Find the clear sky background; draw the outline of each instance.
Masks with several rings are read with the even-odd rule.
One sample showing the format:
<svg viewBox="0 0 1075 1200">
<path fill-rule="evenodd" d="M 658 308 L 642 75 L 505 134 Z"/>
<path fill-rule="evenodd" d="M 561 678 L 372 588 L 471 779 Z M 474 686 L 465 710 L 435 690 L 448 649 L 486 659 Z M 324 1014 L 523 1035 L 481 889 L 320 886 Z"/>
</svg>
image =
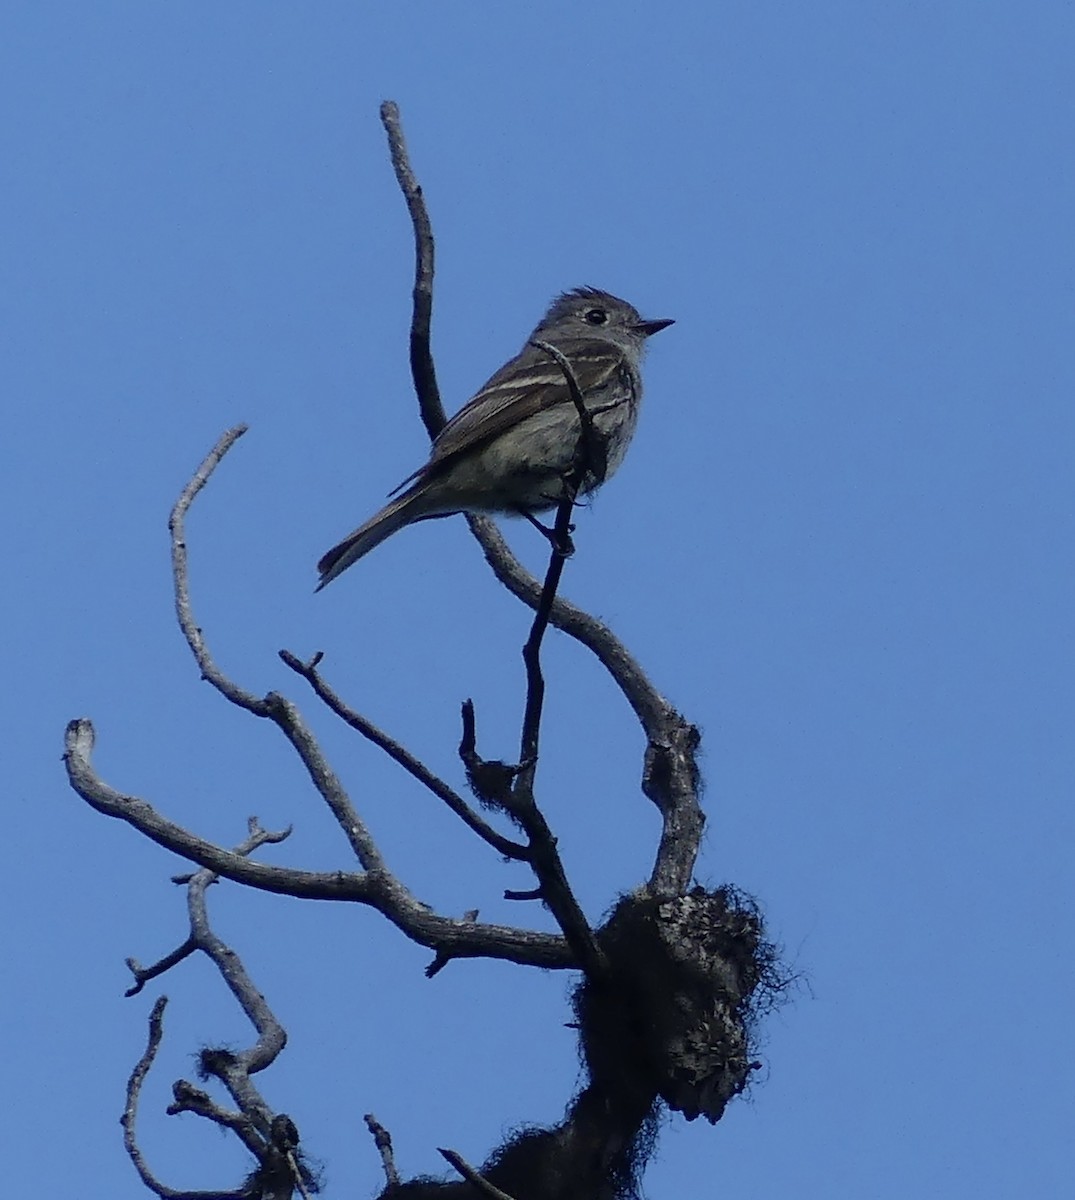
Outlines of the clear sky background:
<svg viewBox="0 0 1075 1200">
<path fill-rule="evenodd" d="M 716 1128 L 671 1119 L 646 1179 L 650 1197 L 995 1197 L 1067 1195 L 1071 1180 L 1072 956 L 1075 283 L 1075 11 L 1066 3 L 820 1 L 643 4 L 7 3 L 0 21 L 0 393 L 3 397 L 3 937 L 7 1189 L 14 1194 L 140 1197 L 116 1124 L 153 996 L 170 994 L 165 1052 L 143 1102 L 142 1137 L 153 1167 L 173 1186 L 230 1186 L 249 1166 L 238 1147 L 193 1117 L 164 1118 L 170 1087 L 203 1041 L 245 1044 L 250 1033 L 207 965 L 191 962 L 129 1001 L 124 957 L 152 961 L 184 938 L 178 860 L 90 810 L 66 788 L 60 760 L 65 721 L 91 716 L 104 778 L 226 845 L 242 840 L 248 813 L 296 833 L 266 861 L 347 869 L 347 850 L 277 731 L 233 709 L 199 680 L 171 616 L 166 518 L 177 492 L 220 432 L 240 420 L 252 426 L 199 500 L 189 525 L 195 610 L 221 665 L 252 690 L 281 689 L 301 703 L 400 877 L 437 910 L 549 927 L 542 912 L 498 899 L 530 880 L 489 853 L 433 800 L 322 712 L 275 653 L 326 651 L 325 672 L 347 697 L 457 783 L 458 703 L 475 697 L 486 754 L 510 756 L 518 734 L 527 612 L 494 584 L 461 519 L 407 529 L 316 597 L 313 562 L 426 456 L 406 365 L 412 234 L 386 157 L 377 104 L 398 100 L 439 241 L 435 347 L 447 407 L 454 410 L 521 342 L 556 291 L 592 282 L 678 323 L 652 343 L 642 427 L 622 472 L 582 516 L 563 591 L 613 624 L 671 700 L 703 728 L 709 821 L 698 877 L 755 893 L 803 986 L 764 1030 L 762 1078 Z M 371 1195 L 382 1176 L 360 1116 L 371 1109 L 394 1134 L 403 1173 L 441 1172 L 438 1144 L 479 1162 L 513 1123 L 557 1121 L 578 1078 L 564 974 L 461 962 L 427 982 L 424 952 L 370 911 L 277 899 L 224 885 L 211 891 L 212 913 L 292 1034 L 288 1052 L 261 1082 L 271 1104 L 294 1115 L 335 1196 Z M 643 741 L 626 705 L 582 651 L 553 636 L 541 797 L 583 905 L 594 920 L 649 871 L 658 823 L 637 787 Z M 543 565 L 542 544 L 521 524 L 509 536 L 529 565 Z"/>
</svg>

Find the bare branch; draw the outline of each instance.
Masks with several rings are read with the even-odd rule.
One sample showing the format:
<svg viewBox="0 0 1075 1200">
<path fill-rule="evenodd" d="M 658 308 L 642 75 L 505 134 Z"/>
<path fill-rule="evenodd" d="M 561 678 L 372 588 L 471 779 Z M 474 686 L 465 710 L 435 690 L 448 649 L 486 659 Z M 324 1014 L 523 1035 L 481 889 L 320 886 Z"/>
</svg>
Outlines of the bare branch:
<svg viewBox="0 0 1075 1200">
<path fill-rule="evenodd" d="M 193 1191 L 174 1189 L 160 1182 L 149 1169 L 137 1143 L 136 1132 L 137 1111 L 143 1085 L 157 1055 L 163 1036 L 163 1013 L 167 1004 L 167 997 L 162 996 L 155 1003 L 149 1016 L 149 1032 L 146 1049 L 133 1069 L 128 1081 L 126 1103 L 121 1119 L 125 1148 L 143 1184 L 163 1200 L 242 1200 L 245 1192 L 238 1190 L 229 1192 L 213 1191 Z"/>
<path fill-rule="evenodd" d="M 564 940 L 558 936 L 497 925 L 473 923 L 438 915 L 415 897 L 386 869 L 366 872 L 314 872 L 270 866 L 243 857 L 203 839 L 164 817 L 143 799 L 118 792 L 96 776 L 90 761 L 94 738 L 93 727 L 88 720 L 75 720 L 68 724 L 64 757 L 70 785 L 84 800 L 102 814 L 124 820 L 149 839 L 190 861 L 238 883 L 266 891 L 306 899 L 345 901 L 366 904 L 381 912 L 412 940 L 448 958 L 488 957 L 548 968 L 571 969 L 578 966 Z"/>
<path fill-rule="evenodd" d="M 307 681 L 320 699 L 347 724 L 383 750 L 419 782 L 446 804 L 473 831 L 499 853 L 510 859 L 526 860 L 527 848 L 499 834 L 451 788 L 405 748 L 366 718 L 348 706 L 324 680 L 317 669 L 319 656 L 305 664 L 289 651 L 278 652 L 285 664 Z"/>
<path fill-rule="evenodd" d="M 549 563 L 531 630 L 522 652 L 526 670 L 527 692 L 520 741 L 520 766 L 511 791 L 511 810 L 528 835 L 531 863 L 539 882 L 541 894 L 587 974 L 604 971 L 608 966 L 582 910 L 570 888 L 554 838 L 535 800 L 534 785 L 540 749 L 540 729 L 545 689 L 540 652 L 566 560 L 566 551 L 570 543 L 571 519 L 577 493 L 589 471 L 597 469 L 598 440 L 573 369 L 562 353 L 548 343 L 536 342 L 539 347 L 551 354 L 560 366 L 580 419 L 580 433 L 572 467 L 563 480 L 563 492 L 557 508 Z"/>
<path fill-rule="evenodd" d="M 202 677 L 233 703 L 260 716 L 266 715 L 262 701 L 240 688 L 219 670 L 209 652 L 200 629 L 194 619 L 191 608 L 188 583 L 189 577 L 185 528 L 185 518 L 195 498 L 205 485 L 221 460 L 234 444 L 247 430 L 247 425 L 238 425 L 223 434 L 201 464 L 176 501 L 169 518 L 172 552 L 173 579 L 176 615 L 182 632 L 198 664 Z"/>
<path fill-rule="evenodd" d="M 232 703 L 259 717 L 273 721 L 291 743 L 306 767 L 316 788 L 332 812 L 361 865 L 368 871 L 382 871 L 384 866 L 374 840 L 356 813 L 336 775 L 331 769 L 293 704 L 275 692 L 260 698 L 240 687 L 217 667 L 208 649 L 202 630 L 195 620 L 190 596 L 187 548 L 185 537 L 185 517 L 193 502 L 231 446 L 246 430 L 246 426 L 238 426 L 222 435 L 176 500 L 169 520 L 172 548 L 173 582 L 176 612 L 181 630 L 204 678 Z"/>
<path fill-rule="evenodd" d="M 513 790 L 514 794 L 521 795 L 531 790 L 538 760 L 540 727 L 544 696 L 544 682 L 540 662 L 540 650 L 566 559 L 559 547 L 570 537 L 570 522 L 576 489 L 565 486 L 565 493 L 558 506 L 554 529 L 555 544 L 550 554 L 550 559 L 531 630 L 522 652 L 527 676 L 527 693 L 520 742 L 520 771 Z"/>
<path fill-rule="evenodd" d="M 700 775 L 697 758 L 700 736 L 699 730 L 674 711 L 658 738 L 651 738 L 646 751 L 642 783 L 643 792 L 658 807 L 662 817 L 662 832 L 649 881 L 649 890 L 656 896 L 677 896 L 688 890 L 691 884 L 705 818 L 699 803 Z"/>
<path fill-rule="evenodd" d="M 127 999 L 141 992 L 145 984 L 165 973 L 197 950 L 197 946 L 192 937 L 188 938 L 182 945 L 147 968 L 142 967 L 138 961 L 130 957 L 125 960 L 136 982 L 124 992 Z"/>
<path fill-rule="evenodd" d="M 263 1147 L 263 1142 L 252 1119 L 242 1112 L 226 1108 L 219 1104 L 204 1090 L 195 1086 L 187 1080 L 179 1079 L 173 1085 L 173 1103 L 169 1105 L 166 1111 L 169 1116 L 187 1112 L 200 1116 L 223 1128 L 236 1134 L 256 1159 Z"/>
<path fill-rule="evenodd" d="M 529 838 L 531 867 L 539 882 L 538 894 L 555 918 L 578 964 L 588 975 L 596 976 L 605 972 L 607 963 L 590 926 L 569 885 L 557 848 L 556 840 L 533 798 L 529 797 L 517 808 L 518 819 Z"/>
<path fill-rule="evenodd" d="M 637 715 L 648 742 L 643 784 L 646 796 L 662 811 L 663 833 L 648 885 L 656 895 L 675 895 L 689 887 L 699 848 L 704 816 L 699 805 L 697 754 L 700 732 L 682 717 L 654 687 L 634 658 L 604 623 L 558 595 L 549 612 L 549 623 L 588 648 L 606 668 Z M 469 513 L 467 521 L 496 577 L 512 594 L 535 611 L 540 607 L 544 587 L 521 565 L 490 518 Z"/>
<path fill-rule="evenodd" d="M 529 637 L 523 651 L 528 687 L 520 746 L 520 770 L 514 790 L 521 794 L 531 794 L 539 750 L 539 734 L 544 695 L 544 682 L 540 662 L 540 649 L 558 589 L 570 540 L 572 511 L 578 491 L 589 472 L 603 474 L 603 465 L 597 461 L 605 455 L 573 369 L 568 360 L 554 345 L 536 339 L 531 344 L 550 354 L 561 368 L 580 421 L 580 432 L 572 467 L 563 480 L 563 492 L 557 508 L 552 541 L 553 548 Z"/>
<path fill-rule="evenodd" d="M 547 906 L 559 925 L 578 965 L 590 975 L 604 970 L 604 958 L 586 919 L 569 886 L 558 852 L 555 839 L 534 799 L 532 789 L 532 765 L 524 763 L 513 772 L 517 776 L 515 786 L 508 792 L 497 795 L 496 800 L 527 834 L 527 860 L 539 882 L 537 894 Z M 501 763 L 488 764 L 478 756 L 475 747 L 474 705 L 469 701 L 463 705 L 464 735 L 460 751 L 472 779 L 491 774 L 506 775 L 511 769 Z"/>
<path fill-rule="evenodd" d="M 446 956 L 438 952 L 431 963 L 425 969 L 425 974 L 428 978 L 432 978 L 447 966 L 451 960 Z M 461 919 L 465 922 L 475 923 L 479 913 L 479 909 L 466 910 Z"/>
<path fill-rule="evenodd" d="M 169 1191 L 150 1172 L 138 1147 L 135 1134 L 137 1110 L 143 1084 L 156 1057 L 163 1035 L 162 1017 L 167 1004 L 167 997 L 161 995 L 155 1003 L 149 1016 L 149 1031 L 146 1049 L 132 1071 L 128 1081 L 126 1105 L 121 1118 L 125 1148 L 145 1186 L 160 1196 L 168 1195 Z"/>
<path fill-rule="evenodd" d="M 273 1115 L 257 1098 L 241 1086 L 238 1090 L 230 1085 L 236 1071 L 249 1083 L 248 1076 L 264 1069 L 276 1059 L 286 1045 L 286 1032 L 270 1009 L 263 995 L 250 978 L 240 958 L 215 934 L 210 926 L 206 904 L 206 890 L 218 878 L 213 872 L 203 869 L 195 873 L 188 886 L 188 912 L 192 939 L 200 950 L 211 960 L 258 1034 L 258 1039 L 253 1047 L 230 1056 L 234 1065 L 234 1072 L 230 1067 L 221 1077 L 244 1112 L 248 1114 L 258 1113 L 264 1119 L 264 1132 L 268 1135 Z M 233 852 L 245 859 L 263 844 L 281 842 L 287 833 L 273 833 L 260 828 L 256 819 L 250 818 L 248 837 Z"/>
<path fill-rule="evenodd" d="M 442 1148 L 438 1148 L 438 1152 L 469 1182 L 473 1184 L 482 1194 L 488 1196 L 492 1200 L 514 1200 L 514 1198 L 494 1186 L 454 1150 Z"/>
<path fill-rule="evenodd" d="M 400 1177 L 395 1164 L 392 1140 L 388 1130 L 380 1124 L 372 1113 L 364 1114 L 365 1123 L 374 1140 L 375 1145 L 380 1155 L 388 1186 L 393 1187 L 400 1183 Z"/>
<path fill-rule="evenodd" d="M 142 991 L 145 984 L 162 975 L 200 948 L 198 939 L 192 934 L 184 943 L 149 967 L 144 967 L 134 958 L 127 958 L 126 963 L 136 982 L 124 993 L 125 997 L 130 998 Z M 248 825 L 250 836 L 241 846 L 236 848 L 235 853 L 245 856 L 264 844 L 274 844 L 284 841 L 291 833 L 290 827 L 278 832 L 269 832 L 260 828 L 255 818 L 249 818 Z M 173 882 L 189 886 L 195 879 L 195 873 L 173 877 Z M 217 877 L 210 873 L 208 883 L 214 882 Z"/>
<path fill-rule="evenodd" d="M 636 714 L 646 734 L 658 734 L 663 724 L 675 711 L 665 698 L 657 692 L 634 657 L 605 624 L 563 597 L 558 595 L 551 609 L 549 622 L 593 653 L 607 670 Z M 468 514 L 466 519 L 496 577 L 517 599 L 535 611 L 539 607 L 543 585 L 521 565 L 491 519 L 482 515 Z"/>
<path fill-rule="evenodd" d="M 423 422 L 431 439 L 435 438 L 447 421 L 439 393 L 430 343 L 434 265 L 434 245 L 431 225 L 421 189 L 411 167 L 402 131 L 398 106 L 393 101 L 385 101 L 380 108 L 381 121 L 386 132 L 396 177 L 410 214 L 415 238 L 415 278 L 413 292 L 413 310 L 410 340 L 410 356 L 412 375 Z"/>
<path fill-rule="evenodd" d="M 98 811 L 127 821 L 151 840 L 220 875 L 246 885 L 299 898 L 346 900 L 368 904 L 382 912 L 410 937 L 445 958 L 487 955 L 535 965 L 571 967 L 571 952 L 557 937 L 499 926 L 467 924 L 437 915 L 413 896 L 388 870 L 375 842 L 292 702 L 274 692 L 261 699 L 238 687 L 216 667 L 195 620 L 190 599 L 184 521 L 191 504 L 231 445 L 244 431 L 238 426 L 220 439 L 181 494 L 170 519 L 177 616 L 186 639 L 204 677 L 231 702 L 276 724 L 297 752 L 317 790 L 333 814 L 364 871 L 320 873 L 268 866 L 254 862 L 205 840 L 162 816 L 143 800 L 117 792 L 97 777 L 90 764 L 94 735 L 89 721 L 72 721 L 67 729 L 65 761 L 71 786 Z"/>
<path fill-rule="evenodd" d="M 274 1118 L 270 1134 L 270 1160 L 265 1165 L 261 1181 L 263 1200 L 290 1200 L 295 1187 L 304 1200 L 309 1200 L 310 1193 L 307 1185 L 313 1185 L 313 1176 L 300 1161 L 297 1150 L 300 1139 L 297 1128 L 290 1117 L 282 1113 Z"/>
<path fill-rule="evenodd" d="M 312 734 L 293 703 L 278 693 L 269 693 L 264 700 L 265 714 L 274 722 L 294 748 L 306 769 L 314 786 L 331 811 L 359 862 L 367 873 L 387 873 L 387 868 L 372 835 L 354 808 L 339 778 L 330 766 Z"/>
<path fill-rule="evenodd" d="M 189 877 L 187 887 L 190 934 L 187 944 L 209 957 L 259 1035 L 254 1045 L 240 1052 L 222 1048 L 204 1048 L 198 1056 L 200 1074 L 220 1079 L 238 1107 L 238 1112 L 218 1104 L 207 1092 L 182 1079 L 173 1084 L 173 1102 L 166 1111 L 171 1115 L 189 1111 L 235 1133 L 259 1165 L 240 1190 L 226 1193 L 179 1193 L 151 1178 L 135 1136 L 135 1116 L 140 1089 L 161 1042 L 164 999 L 157 1001 L 150 1019 L 150 1038 L 147 1050 L 133 1072 L 128 1087 L 128 1100 L 124 1115 L 125 1145 L 143 1180 L 161 1196 L 198 1195 L 258 1196 L 265 1200 L 289 1200 L 297 1187 L 304 1197 L 313 1178 L 298 1156 L 299 1132 L 287 1114 L 274 1114 L 252 1082 L 252 1075 L 272 1064 L 286 1045 L 286 1034 L 251 979 L 238 955 L 212 931 L 206 906 L 206 891 L 217 879 L 216 873 L 203 868 Z M 282 841 L 290 831 L 271 832 L 263 829 L 254 817 L 248 820 L 248 836 L 233 852 L 244 859 L 262 845 Z M 177 963 L 181 958 L 175 954 L 162 962 Z"/>
</svg>

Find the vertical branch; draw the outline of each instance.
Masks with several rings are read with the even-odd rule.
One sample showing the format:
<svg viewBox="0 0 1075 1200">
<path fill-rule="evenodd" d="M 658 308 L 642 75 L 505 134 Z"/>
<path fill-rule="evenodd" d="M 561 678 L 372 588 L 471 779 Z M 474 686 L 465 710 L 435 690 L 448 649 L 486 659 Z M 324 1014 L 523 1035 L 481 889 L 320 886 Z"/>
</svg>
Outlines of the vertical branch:
<svg viewBox="0 0 1075 1200">
<path fill-rule="evenodd" d="M 389 1188 L 397 1187 L 401 1181 L 395 1161 L 391 1136 L 386 1128 L 380 1124 L 372 1113 L 364 1114 L 364 1120 L 372 1136 L 381 1159 L 387 1182 Z"/>
<path fill-rule="evenodd" d="M 162 995 L 155 1003 L 149 1017 L 149 1033 L 146 1049 L 132 1071 L 128 1080 L 126 1102 L 121 1119 L 125 1149 L 144 1185 L 159 1197 L 169 1197 L 174 1191 L 156 1179 L 150 1170 L 138 1144 L 136 1134 L 137 1111 L 144 1081 L 156 1058 L 163 1036 L 163 1015 L 168 999 Z"/>
<path fill-rule="evenodd" d="M 553 913 L 588 977 L 594 978 L 608 970 L 606 960 L 567 881 L 553 835 L 535 801 L 533 788 L 540 748 L 540 728 L 545 690 L 540 654 L 566 560 L 571 550 L 571 519 L 577 494 L 599 452 L 595 429 L 571 365 L 561 352 L 545 342 L 534 342 L 553 357 L 560 366 L 580 419 L 580 432 L 571 467 L 563 477 L 563 489 L 554 522 L 550 560 L 531 630 L 523 649 L 527 680 L 527 692 L 520 742 L 519 770 L 512 789 L 512 810 L 530 839 L 532 866 L 539 879 L 541 897 Z"/>
<path fill-rule="evenodd" d="M 565 493 L 559 504 L 554 525 L 554 545 L 531 630 L 522 652 L 527 676 L 527 692 L 520 743 L 520 757 L 521 770 L 518 778 L 528 790 L 532 786 L 539 752 L 540 725 L 544 698 L 544 682 L 540 660 L 540 652 L 566 559 L 561 547 L 569 543 L 571 526 L 570 522 L 576 491 L 575 487 L 565 487 Z"/>
<path fill-rule="evenodd" d="M 415 236 L 415 275 L 413 291 L 413 310 L 410 337 L 410 360 L 413 379 L 423 422 L 432 440 L 447 422 L 438 387 L 430 344 L 434 266 L 434 245 L 431 225 L 421 189 L 411 167 L 402 130 L 398 106 L 392 101 L 384 101 L 380 108 L 380 117 L 388 138 L 391 157 L 397 180 L 408 207 Z"/>
<path fill-rule="evenodd" d="M 544 695 L 544 682 L 540 664 L 540 648 L 550 620 L 566 558 L 571 551 L 571 517 L 578 492 L 589 471 L 604 471 L 604 451 L 570 362 L 558 348 L 547 342 L 534 340 L 531 344 L 549 354 L 560 367 L 579 418 L 580 432 L 571 467 L 563 479 L 563 492 L 557 508 L 552 539 L 553 548 L 530 634 L 522 652 L 527 673 L 528 688 L 521 739 L 519 788 L 528 792 L 532 787 L 539 749 L 539 734 Z"/>
</svg>

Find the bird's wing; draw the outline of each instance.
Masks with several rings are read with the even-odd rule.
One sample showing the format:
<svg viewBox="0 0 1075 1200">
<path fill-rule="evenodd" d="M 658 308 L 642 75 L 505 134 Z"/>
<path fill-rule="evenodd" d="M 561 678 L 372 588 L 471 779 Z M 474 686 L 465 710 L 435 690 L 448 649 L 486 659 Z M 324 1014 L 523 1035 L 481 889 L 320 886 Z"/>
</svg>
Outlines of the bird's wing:
<svg viewBox="0 0 1075 1200">
<path fill-rule="evenodd" d="M 488 442 L 532 415 L 561 403 L 571 403 L 571 395 L 562 368 L 546 351 L 528 344 L 518 356 L 507 363 L 448 421 L 434 442 L 430 461 L 401 484 L 400 489 L 415 479 L 439 471 L 463 454 Z M 623 364 L 623 355 L 614 344 L 594 340 L 558 346 L 570 361 L 579 389 L 583 396 L 604 386 Z"/>
</svg>

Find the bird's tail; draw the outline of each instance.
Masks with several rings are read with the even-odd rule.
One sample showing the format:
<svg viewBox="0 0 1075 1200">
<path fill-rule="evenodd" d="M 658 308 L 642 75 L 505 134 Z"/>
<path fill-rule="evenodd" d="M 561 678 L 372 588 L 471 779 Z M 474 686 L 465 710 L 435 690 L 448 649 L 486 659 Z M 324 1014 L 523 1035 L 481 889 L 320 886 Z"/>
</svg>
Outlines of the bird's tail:
<svg viewBox="0 0 1075 1200">
<path fill-rule="evenodd" d="M 316 590 L 320 590 L 355 562 L 405 525 L 440 513 L 435 507 L 431 506 L 427 488 L 420 484 L 393 500 L 375 515 L 323 555 L 318 564 L 320 579 Z"/>
</svg>

